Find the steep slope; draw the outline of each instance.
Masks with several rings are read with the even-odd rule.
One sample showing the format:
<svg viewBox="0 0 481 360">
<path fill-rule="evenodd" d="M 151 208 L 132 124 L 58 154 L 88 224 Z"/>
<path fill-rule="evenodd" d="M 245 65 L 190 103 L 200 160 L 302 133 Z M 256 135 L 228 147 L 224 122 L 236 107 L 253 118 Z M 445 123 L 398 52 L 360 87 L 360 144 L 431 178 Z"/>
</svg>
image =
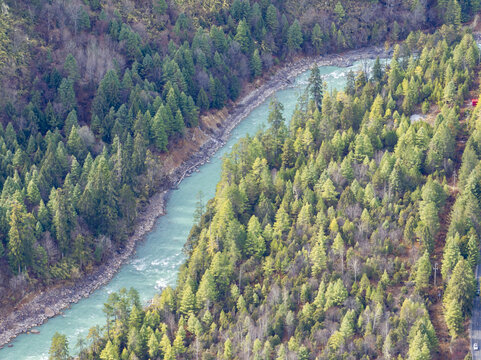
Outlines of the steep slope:
<svg viewBox="0 0 481 360">
<path fill-rule="evenodd" d="M 444 4 L 420 3 L 414 8 L 401 1 L 389 5 L 360 2 L 338 2 L 332 9 L 329 3 L 305 2 L 302 7 L 317 15 L 308 19 L 295 12 L 292 4 L 279 1 L 243 1 L 223 2 L 221 8 L 206 6 L 200 15 L 190 11 L 187 2 L 109 0 L 105 1 L 55 0 L 20 1 L 2 0 L 0 26 L 0 120 L 0 240 L 0 300 L 4 309 L 18 303 L 31 290 L 72 281 L 86 274 L 123 248 L 133 228 L 137 214 L 153 193 L 166 186 L 165 176 L 170 169 L 162 167 L 161 161 L 173 146 L 192 136 L 198 129 L 200 115 L 221 109 L 235 100 L 248 82 L 258 79 L 277 64 L 299 55 L 330 52 L 404 36 L 412 29 L 431 26 L 444 21 L 458 24 L 461 14 L 469 14 L 477 7 L 476 3 L 464 10 Z M 428 14 L 427 9 L 445 9 L 453 18 L 443 18 Z M 371 23 L 362 23 L 354 19 L 372 18 L 377 13 L 378 21 Z M 420 5 L 425 16 L 418 16 Z"/>
<path fill-rule="evenodd" d="M 112 296 L 105 307 L 108 320 L 104 337 L 94 339 L 91 347 L 81 354 L 86 357 L 119 358 L 214 359 L 252 358 L 349 359 L 387 358 L 426 359 L 436 357 L 463 358 L 468 352 L 463 318 L 469 315 L 474 294 L 473 251 L 477 256 L 479 232 L 474 224 L 479 224 L 478 198 L 472 195 L 479 185 L 478 172 L 469 173 L 476 165 L 462 165 L 460 172 L 470 191 L 456 200 L 446 242 L 453 245 L 455 254 L 442 262 L 442 279 L 446 282 L 443 313 L 449 334 L 458 346 L 449 349 L 446 345 L 450 339 L 440 338 L 428 312 L 433 285 L 431 258 L 440 254 L 436 240 L 445 237 L 446 223 L 439 220 L 450 208 L 450 183 L 460 158 L 456 152 L 456 138 L 462 137 L 459 108 L 472 87 L 479 59 L 479 50 L 471 35 L 446 27 L 432 36 L 414 32 L 402 46 L 396 48 L 389 67 L 384 70 L 378 61 L 369 76 L 365 73 L 351 74 L 344 92 L 323 95 L 321 78 L 313 69 L 307 97 L 303 97 L 288 127 L 282 117 L 282 104 L 273 101 L 269 118 L 270 128 L 252 138 L 243 139 L 224 161 L 222 176 L 215 198 L 209 202 L 198 225 L 193 227 L 186 249 L 189 258 L 181 270 L 177 287 L 165 289 L 148 309 L 141 309 L 134 291 Z M 434 123 L 410 120 L 409 116 L 421 110 L 426 113 L 439 107 Z"/>
</svg>

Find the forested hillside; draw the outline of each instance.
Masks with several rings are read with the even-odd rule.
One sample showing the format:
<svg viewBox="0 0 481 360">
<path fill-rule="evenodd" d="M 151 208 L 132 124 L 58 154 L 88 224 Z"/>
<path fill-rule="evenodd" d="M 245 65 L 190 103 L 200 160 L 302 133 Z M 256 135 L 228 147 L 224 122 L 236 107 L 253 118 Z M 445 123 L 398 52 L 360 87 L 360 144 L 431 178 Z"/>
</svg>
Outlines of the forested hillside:
<svg viewBox="0 0 481 360">
<path fill-rule="evenodd" d="M 114 293 L 105 305 L 107 320 L 103 335 L 93 328 L 88 336 L 89 347 L 79 354 L 82 359 L 341 359 L 463 359 L 468 352 L 466 321 L 469 317 L 476 286 L 473 271 L 478 259 L 481 214 L 480 207 L 480 104 L 470 117 L 463 105 L 478 76 L 479 50 L 471 35 L 451 27 L 444 27 L 433 35 L 413 32 L 401 46 L 396 46 L 393 57 L 386 68 L 378 60 L 370 73 L 350 74 L 344 92 L 324 93 L 318 70 L 313 68 L 306 92 L 289 123 L 283 119 L 282 104 L 272 100 L 268 129 L 241 141 L 225 159 L 215 198 L 200 210 L 202 217 L 192 230 L 185 248 L 189 260 L 181 268 L 176 289 L 166 288 L 147 309 L 142 309 L 135 291 Z M 57 333 L 50 354 L 61 354 L 65 349 L 65 339 Z M 442 266 L 434 285 L 432 268 L 442 255 Z M 461 162 L 460 146 L 466 134 L 470 134 Z M 425 119 L 416 121 L 409 119 L 412 113 L 426 113 Z M 457 195 L 450 218 L 444 214 Z M 442 335 L 447 327 L 449 338 Z M 440 315 L 443 322 L 433 322 Z"/>
<path fill-rule="evenodd" d="M 469 18 L 478 8 L 478 2 L 393 1 L 388 3 L 372 1 L 303 2 L 301 6 L 295 1 L 197 1 L 61 0 L 45 1 L 1 0 L 0 35 L 0 183 L 0 289 L 2 300 L 14 304 L 32 287 L 78 278 L 118 250 L 131 232 L 138 210 L 163 183 L 165 172 L 158 157 L 199 124 L 199 116 L 228 105 L 237 99 L 245 84 L 260 77 L 276 65 L 299 55 L 319 54 L 404 38 L 412 30 L 430 27 L 445 22 L 456 25 Z M 442 88 L 440 80 L 424 90 L 439 94 Z M 400 96 L 397 85 L 391 89 L 392 97 Z M 409 81 L 409 89 L 416 87 Z"/>
</svg>

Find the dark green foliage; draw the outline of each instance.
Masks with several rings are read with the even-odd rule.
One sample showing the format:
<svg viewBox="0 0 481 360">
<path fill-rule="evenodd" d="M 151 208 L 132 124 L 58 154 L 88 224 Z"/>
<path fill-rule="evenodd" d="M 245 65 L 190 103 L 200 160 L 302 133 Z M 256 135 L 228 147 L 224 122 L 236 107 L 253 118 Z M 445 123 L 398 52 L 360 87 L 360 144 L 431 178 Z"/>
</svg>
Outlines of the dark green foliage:
<svg viewBox="0 0 481 360">
<path fill-rule="evenodd" d="M 259 55 L 259 51 L 256 49 L 253 53 L 251 60 L 251 68 L 252 76 L 255 78 L 261 75 L 262 73 L 262 63 L 261 59 Z"/>
<path fill-rule="evenodd" d="M 287 35 L 287 44 L 289 51 L 293 52 L 296 51 L 300 50 L 301 46 L 303 42 L 303 35 L 302 30 L 300 24 L 296 19 L 293 24 L 289 27 Z"/>
<path fill-rule="evenodd" d="M 373 11 L 370 2 L 338 2 L 332 6 L 308 1 L 303 3 L 262 1 L 134 2 L 126 7 L 118 2 L 85 1 L 79 6 L 64 1 L 54 3 L 55 21 L 51 21 L 51 3 L 46 1 L 31 3 L 21 0 L 9 7 L 9 14 L 29 14 L 27 22 L 4 34 L 21 34 L 10 48 L 31 49 L 35 58 L 11 61 L 16 74 L 4 76 L 3 41 L 0 46 L 3 83 L 20 87 L 10 94 L 7 86 L 1 104 L 3 124 L 0 129 L 0 182 L 2 186 L 0 205 L 1 258 L 10 264 L 6 280 L 23 271 L 31 284 L 67 278 L 102 262 L 102 257 L 119 248 L 130 233 L 138 209 L 162 184 L 164 172 L 158 156 L 198 125 L 200 111 L 219 109 L 237 99 L 248 79 L 264 75 L 275 65 L 301 55 L 330 52 L 406 36 L 409 31 L 431 23 L 422 4 L 401 3 L 394 12 L 380 2 Z M 426 175 L 433 172 L 441 184 L 443 175 L 451 180 L 455 158 L 453 142 L 458 130 L 456 106 L 467 96 L 479 55 L 477 47 L 466 37 L 457 48 L 448 50 L 459 35 L 448 27 L 443 29 L 446 42 L 415 32 L 386 70 L 377 67 L 372 80 L 364 72 L 350 78 L 346 97 L 321 95 L 318 78 L 313 103 L 305 101 L 288 128 L 283 122 L 281 104 L 275 104 L 270 121 L 274 124 L 257 141 L 245 164 L 257 164 L 254 172 L 246 166 L 237 170 L 225 197 L 232 203 L 223 210 L 232 226 L 216 235 L 229 240 L 228 255 L 216 258 L 216 267 L 206 270 L 202 262 L 190 276 L 192 292 L 197 294 L 197 283 L 202 282 L 201 302 L 197 298 L 195 308 L 228 294 L 236 269 L 230 257 L 249 266 L 275 253 L 280 255 L 266 259 L 266 274 L 284 274 L 298 244 L 305 245 L 321 225 L 330 239 L 316 246 L 316 272 L 329 270 L 331 255 L 339 260 L 341 276 L 349 271 L 352 256 L 348 252 L 359 240 L 354 219 L 344 222 L 340 211 L 365 210 L 362 241 L 369 241 L 388 252 L 395 233 L 409 234 L 409 243 L 419 239 L 428 251 L 436 235 L 421 221 L 436 226 L 433 203 L 420 213 L 409 210 L 410 228 L 373 230 L 377 218 L 385 217 L 388 225 L 408 199 L 414 198 Z M 479 231 L 476 177 L 469 178 L 479 154 L 477 145 L 463 169 L 461 182 L 471 185 L 455 215 L 452 227 L 465 235 L 472 228 Z M 174 357 L 184 351 L 180 340 L 191 341 L 191 333 L 178 332 L 162 343 L 163 333 L 150 342 L 151 334 L 139 329 L 124 336 L 139 355 L 158 342 L 165 351 L 156 356 Z M 446 105 L 434 127 L 410 125 L 406 116 L 424 102 Z M 228 305 L 250 313 L 250 306 L 263 300 L 262 289 L 246 287 L 241 275 L 240 295 Z M 478 10 L 477 2 L 442 3 L 440 14 L 456 25 L 460 6 L 462 21 Z M 283 336 L 285 310 L 276 317 L 272 338 L 255 352 L 276 353 Z M 459 252 L 473 264 L 476 241 L 462 235 Z M 314 350 L 307 345 L 307 352 L 293 340 L 283 351 L 301 357 Z M 313 308 L 305 307 L 299 329 L 310 329 Z M 331 242 L 339 235 L 346 247 L 331 254 Z M 370 24 L 358 22 L 371 11 L 381 14 Z M 408 61 L 409 51 L 415 52 L 419 45 L 428 50 L 418 51 L 419 57 Z M 309 244 L 298 263 L 310 262 Z M 317 284 L 312 284 L 312 291 L 303 291 L 303 304 L 311 297 Z M 375 169 L 382 155 L 387 154 L 380 172 Z M 108 352 L 115 354 L 119 342 L 112 341 Z M 208 244 L 214 258 L 217 240 Z M 381 288 L 372 291 L 379 300 L 384 294 Z M 336 334 L 331 347 L 343 343 Z M 324 284 L 326 288 L 336 280 L 335 275 Z M 292 336 L 293 321 L 285 327 Z M 226 315 L 225 324 L 232 320 L 232 314 Z M 263 242 L 256 236 L 261 228 Z M 221 316 L 213 311 L 215 322 Z M 437 68 L 430 65 L 440 59 Z"/>
<path fill-rule="evenodd" d="M 453 168 L 442 162 L 434 167 L 434 144 L 438 150 L 448 127 L 453 133 L 458 125 L 458 112 L 446 104 L 434 127 L 425 122 L 410 123 L 401 101 L 391 101 L 393 80 L 379 72 L 369 80 L 365 74 L 358 75 L 352 90 L 323 95 L 321 113 L 314 95 L 307 101 L 303 98 L 288 127 L 284 122 L 282 105 L 274 98 L 270 105 L 269 128 L 239 142 L 225 159 L 215 198 L 198 211 L 197 221 L 186 244 L 187 262 L 180 270 L 177 287 L 165 289 L 146 310 L 130 307 L 130 318 L 115 325 L 109 316 L 108 328 L 102 348 L 85 352 L 93 356 L 110 353 L 147 358 L 155 353 L 166 358 L 181 357 L 234 358 L 247 349 L 254 358 L 361 358 L 368 352 L 370 358 L 428 359 L 438 351 L 438 340 L 429 316 L 427 297 L 432 285 L 431 253 L 437 236 L 441 236 L 439 214 L 445 206 L 449 188 L 447 182 L 453 174 Z M 441 273 L 447 285 L 443 300 L 447 325 L 453 338 L 463 331 L 463 318 L 470 312 L 475 284 L 472 268 L 478 249 L 477 230 L 474 226 L 448 238 Z M 417 75 L 420 87 L 431 81 L 415 71 L 446 66 L 459 43 L 441 49 L 445 38 L 436 34 L 425 38 L 420 45 L 427 52 L 441 51 L 443 55 L 422 67 L 426 54 L 414 60 L 414 64 L 399 72 L 398 87 Z M 475 201 L 480 174 L 476 169 L 465 179 L 467 193 L 460 196 L 465 199 L 467 219 L 479 226 L 479 204 Z M 351 104 L 361 113 L 355 130 L 342 115 L 343 111 L 354 113 Z M 133 346 L 140 332 L 145 331 L 143 346 Z M 460 44 L 474 42 L 467 34 Z M 451 226 L 458 228 L 470 225 L 470 221 Z M 154 323 L 146 319 L 153 314 L 159 319 Z M 418 106 L 424 99 L 415 98 L 413 106 Z M 399 98 L 407 96 L 403 91 L 393 95 Z M 462 217 L 453 216 L 453 222 L 461 222 Z M 443 160 L 453 156 L 446 150 Z M 442 92 L 435 99 L 442 102 Z"/>
<path fill-rule="evenodd" d="M 308 89 L 311 96 L 319 110 L 321 110 L 323 96 L 324 90 L 324 85 L 320 75 L 319 67 L 315 66 L 311 69 L 311 73 L 309 79 Z"/>
</svg>

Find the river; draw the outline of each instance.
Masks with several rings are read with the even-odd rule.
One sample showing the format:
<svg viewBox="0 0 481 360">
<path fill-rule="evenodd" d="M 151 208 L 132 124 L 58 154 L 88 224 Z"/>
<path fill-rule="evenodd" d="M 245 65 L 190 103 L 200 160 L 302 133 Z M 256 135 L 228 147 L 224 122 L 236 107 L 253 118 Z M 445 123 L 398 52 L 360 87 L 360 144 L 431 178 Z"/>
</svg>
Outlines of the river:
<svg viewBox="0 0 481 360">
<path fill-rule="evenodd" d="M 6 347 L 0 351 L 0 360 L 47 360 L 51 339 L 55 332 L 60 332 L 67 336 L 71 353 L 78 352 L 75 346 L 79 337 L 85 337 L 92 326 L 104 324 L 105 318 L 102 309 L 110 293 L 117 291 L 123 287 L 137 289 L 143 302 L 147 303 L 163 286 L 175 285 L 179 267 L 185 259 L 182 252 L 182 248 L 192 226 L 197 194 L 202 190 L 204 201 L 214 197 L 216 185 L 220 178 L 221 164 L 223 155 L 230 151 L 235 143 L 246 134 L 254 135 L 259 128 L 266 125 L 267 121 L 269 98 L 249 114 L 232 132 L 229 141 L 213 157 L 210 161 L 199 168 L 199 170 L 181 182 L 178 189 L 170 192 L 166 206 L 167 214 L 157 220 L 153 231 L 137 247 L 135 255 L 127 262 L 107 285 L 102 287 L 86 298 L 73 305 L 61 315 L 53 318 L 37 328 L 41 334 L 21 334 L 12 341 L 13 347 Z M 298 76 L 290 87 L 276 92 L 276 97 L 284 106 L 284 118 L 290 119 L 299 96 L 306 87 L 309 71 Z M 329 90 L 344 88 L 346 81 L 346 75 L 349 70 L 355 71 L 365 64 L 356 61 L 353 66 L 346 68 L 331 66 L 321 66 L 320 70 Z M 373 65 L 370 59 L 369 65 Z"/>
</svg>

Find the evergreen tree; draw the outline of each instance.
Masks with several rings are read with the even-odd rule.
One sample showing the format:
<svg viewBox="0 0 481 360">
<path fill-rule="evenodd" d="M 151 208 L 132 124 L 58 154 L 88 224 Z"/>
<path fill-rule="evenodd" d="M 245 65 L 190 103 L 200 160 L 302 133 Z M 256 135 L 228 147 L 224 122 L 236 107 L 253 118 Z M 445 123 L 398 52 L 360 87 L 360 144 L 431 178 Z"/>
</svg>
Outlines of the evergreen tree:
<svg viewBox="0 0 481 360">
<path fill-rule="evenodd" d="M 336 200 L 338 193 L 336 190 L 332 181 L 329 177 L 324 183 L 322 187 L 322 190 L 321 195 L 322 199 L 328 202 L 332 202 Z"/>
<path fill-rule="evenodd" d="M 268 28 L 274 33 L 277 31 L 279 25 L 278 20 L 278 16 L 276 7 L 272 4 L 271 4 L 267 7 L 266 14 L 266 23 Z"/>
<path fill-rule="evenodd" d="M 59 100 L 62 105 L 64 113 L 68 113 L 73 110 L 77 107 L 76 97 L 72 81 L 64 78 L 60 84 L 58 90 Z"/>
<path fill-rule="evenodd" d="M 69 360 L 70 358 L 68 346 L 68 342 L 65 335 L 61 335 L 60 333 L 56 332 L 53 337 L 49 351 L 49 360 Z"/>
<path fill-rule="evenodd" d="M 215 300 L 218 294 L 214 278 L 210 270 L 207 270 L 202 277 L 198 289 L 196 296 L 198 302 L 206 303 L 211 302 Z"/>
<path fill-rule="evenodd" d="M 232 343 L 230 339 L 229 338 L 225 341 L 224 346 L 224 359 L 229 360 L 233 359 L 233 352 Z"/>
<path fill-rule="evenodd" d="M 427 288 L 429 284 L 429 280 L 431 273 L 431 264 L 429 258 L 429 253 L 425 250 L 424 256 L 420 257 L 416 265 L 416 271 L 415 282 L 417 291 L 422 291 Z"/>
<path fill-rule="evenodd" d="M 339 21 L 342 21 L 346 15 L 346 13 L 340 1 L 338 1 L 335 6 L 334 11 Z"/>
<path fill-rule="evenodd" d="M 32 205 L 38 205 L 41 199 L 41 197 L 39 189 L 37 183 L 38 180 L 36 178 L 32 178 L 29 183 L 27 189 L 27 197 L 29 201 Z"/>
<path fill-rule="evenodd" d="M 449 330 L 450 335 L 453 339 L 457 337 L 457 335 L 461 333 L 463 329 L 463 316 L 460 305 L 456 300 L 450 300 L 445 306 L 445 320 Z"/>
<path fill-rule="evenodd" d="M 342 270 L 344 273 L 344 259 L 345 245 L 344 241 L 341 236 L 338 232 L 332 244 L 332 248 L 334 251 L 339 257 L 341 261 L 342 266 Z"/>
<path fill-rule="evenodd" d="M 455 102 L 456 98 L 456 87 L 453 81 L 451 79 L 444 90 L 444 101 L 449 104 L 451 104 Z M 453 0 L 455 1 L 457 0 Z"/>
<path fill-rule="evenodd" d="M 431 359 L 431 355 L 430 350 L 427 344 L 428 340 L 427 335 L 420 330 L 412 337 L 409 346 L 408 356 L 407 359 L 410 360 L 426 360 Z"/>
<path fill-rule="evenodd" d="M 473 270 L 476 266 L 478 262 L 479 258 L 479 244 L 478 240 L 477 235 L 473 232 L 470 236 L 468 241 L 467 248 L 468 255 L 467 260 Z"/>
<path fill-rule="evenodd" d="M 70 132 L 67 143 L 67 147 L 70 153 L 76 157 L 74 158 L 81 160 L 82 162 L 86 155 L 88 150 L 87 149 L 83 139 L 80 137 L 76 126 L 73 126 Z"/>
<path fill-rule="evenodd" d="M 202 110 L 208 110 L 209 108 L 209 100 L 207 95 L 203 88 L 202 87 L 199 91 L 197 99 L 197 106 Z"/>
<path fill-rule="evenodd" d="M 9 224 L 10 229 L 8 232 L 8 254 L 10 266 L 15 273 L 19 273 L 30 265 L 32 260 L 32 255 L 33 243 L 35 239 L 35 219 L 32 214 L 26 212 L 24 206 L 17 201 L 15 199 L 11 205 Z"/>
<path fill-rule="evenodd" d="M 183 291 L 181 303 L 180 310 L 183 314 L 188 315 L 194 310 L 195 306 L 195 297 L 191 287 L 189 283 L 187 283 Z"/>
<path fill-rule="evenodd" d="M 165 0 L 155 0 L 154 3 L 154 9 L 159 15 L 163 15 L 166 11 L 168 7 L 168 6 Z"/>
<path fill-rule="evenodd" d="M 310 256 L 312 267 L 312 272 L 314 276 L 319 274 L 327 268 L 327 259 L 325 245 L 326 238 L 322 230 L 321 230 L 318 236 L 318 239 L 310 254 Z"/>
<path fill-rule="evenodd" d="M 66 255 L 71 250 L 70 235 L 71 230 L 74 228 L 76 221 L 76 214 L 68 195 L 65 189 L 57 189 L 55 200 L 52 207 L 53 221 L 53 226 L 58 245 L 62 255 Z"/>
<path fill-rule="evenodd" d="M 319 110 L 321 110 L 322 100 L 323 100 L 324 86 L 322 79 L 320 75 L 319 66 L 315 66 L 311 69 L 311 73 L 309 79 L 308 86 L 309 92 L 316 105 Z"/>
<path fill-rule="evenodd" d="M 251 37 L 250 33 L 249 28 L 245 20 L 241 20 L 238 25 L 237 28 L 236 34 L 234 38 L 239 44 L 241 48 L 244 53 L 250 53 L 251 45 Z"/>
<path fill-rule="evenodd" d="M 182 323 L 183 318 L 182 317 L 180 322 L 179 320 L 179 327 L 176 334 L 173 344 L 172 351 L 173 349 L 174 354 L 179 355 L 185 353 L 186 349 L 184 344 L 185 336 L 185 331 Z"/>
<path fill-rule="evenodd" d="M 445 247 L 444 249 L 442 263 L 441 272 L 443 279 L 448 280 L 453 270 L 461 256 L 458 244 L 454 237 L 448 237 L 446 241 Z"/>
<path fill-rule="evenodd" d="M 75 110 L 72 110 L 67 116 L 66 120 L 65 121 L 64 127 L 63 129 L 66 137 L 68 137 L 70 134 L 71 130 L 74 126 L 78 128 L 78 124 L 77 113 Z"/>
<path fill-rule="evenodd" d="M 456 265 L 452 275 L 448 282 L 444 296 L 444 303 L 447 308 L 452 305 L 453 301 L 461 310 L 462 314 L 469 314 L 471 310 L 476 287 L 476 282 L 473 271 L 467 262 L 462 257 Z"/>
<path fill-rule="evenodd" d="M 151 359 L 152 359 L 156 358 L 159 354 L 159 343 L 154 333 L 153 332 L 150 336 L 150 337 L 147 344 L 148 350 L 148 354 Z"/>
<path fill-rule="evenodd" d="M 247 231 L 247 236 L 245 246 L 245 252 L 247 256 L 255 256 L 260 257 L 265 253 L 266 249 L 265 241 L 262 235 L 262 229 L 258 219 L 254 214 L 250 219 L 248 224 Z"/>
<path fill-rule="evenodd" d="M 375 61 L 372 72 L 373 79 L 374 81 L 379 82 L 382 80 L 383 74 L 382 67 L 380 63 L 380 59 L 379 56 L 378 56 Z"/>
<path fill-rule="evenodd" d="M 73 85 L 74 84 L 80 79 L 80 76 L 77 62 L 73 55 L 69 53 L 66 58 L 63 67 L 68 79 L 72 81 Z"/>
<path fill-rule="evenodd" d="M 284 108 L 282 104 L 275 98 L 273 98 L 270 103 L 269 106 L 270 111 L 267 119 L 272 129 L 272 130 L 276 137 L 278 137 L 282 127 L 283 126 L 285 121 L 283 115 Z"/>
<path fill-rule="evenodd" d="M 345 287 L 341 279 L 337 279 L 335 283 L 330 283 L 327 289 L 326 294 L 326 301 L 325 308 L 326 310 L 332 306 L 336 306 L 342 304 L 346 299 L 348 295 Z"/>
<path fill-rule="evenodd" d="M 296 19 L 290 27 L 289 27 L 287 35 L 287 44 L 289 51 L 294 52 L 295 52 L 301 49 L 301 46 L 303 42 L 303 35 L 301 27 L 299 21 Z"/>
<path fill-rule="evenodd" d="M 117 347 L 109 340 L 100 354 L 100 359 L 103 360 L 119 360 L 119 356 Z"/>
<path fill-rule="evenodd" d="M 445 23 L 459 27 L 461 23 L 461 8 L 457 0 L 447 0 L 446 3 L 446 7 L 444 13 L 444 17 Z"/>
<path fill-rule="evenodd" d="M 323 35 L 320 27 L 318 23 L 316 23 L 312 29 L 311 36 L 311 43 L 312 45 L 315 49 L 318 55 L 321 51 L 323 47 Z"/>
<path fill-rule="evenodd" d="M 154 143 L 156 147 L 159 151 L 166 151 L 168 142 L 167 134 L 165 128 L 165 121 L 162 116 L 160 109 L 159 110 L 154 117 L 152 123 L 152 132 L 154 139 Z"/>
<path fill-rule="evenodd" d="M 116 72 L 110 69 L 106 74 L 100 83 L 97 93 L 92 105 L 95 113 L 99 118 L 103 118 L 108 111 L 112 107 L 116 108 L 118 106 L 119 102 L 120 81 Z"/>
<path fill-rule="evenodd" d="M 251 60 L 251 73 L 254 78 L 255 78 L 261 75 L 262 73 L 262 63 L 261 58 L 260 58 L 258 49 L 254 50 Z"/>
</svg>

